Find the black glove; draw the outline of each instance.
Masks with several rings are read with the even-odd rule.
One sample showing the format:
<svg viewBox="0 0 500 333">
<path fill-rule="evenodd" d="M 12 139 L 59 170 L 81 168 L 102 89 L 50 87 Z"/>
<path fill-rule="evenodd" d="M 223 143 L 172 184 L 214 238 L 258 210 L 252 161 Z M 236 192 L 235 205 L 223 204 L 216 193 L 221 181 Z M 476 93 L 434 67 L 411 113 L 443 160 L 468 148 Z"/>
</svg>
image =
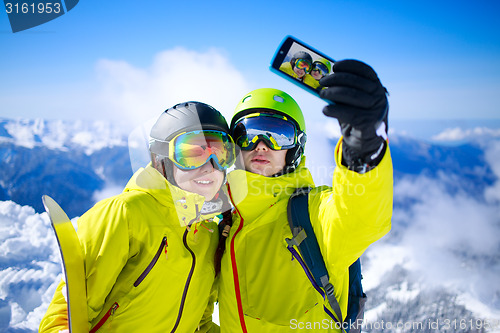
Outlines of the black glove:
<svg viewBox="0 0 500 333">
<path fill-rule="evenodd" d="M 388 109 L 387 91 L 382 85 L 376 73 L 368 64 L 355 60 L 342 60 L 334 63 L 332 73 L 322 78 L 319 83 L 326 88 L 320 91 L 321 98 L 335 102 L 322 110 L 325 115 L 336 118 L 339 122 L 343 137 L 343 155 L 342 164 L 359 173 L 363 173 L 375 167 L 381 160 L 385 152 L 388 127 L 387 121 Z"/>
</svg>

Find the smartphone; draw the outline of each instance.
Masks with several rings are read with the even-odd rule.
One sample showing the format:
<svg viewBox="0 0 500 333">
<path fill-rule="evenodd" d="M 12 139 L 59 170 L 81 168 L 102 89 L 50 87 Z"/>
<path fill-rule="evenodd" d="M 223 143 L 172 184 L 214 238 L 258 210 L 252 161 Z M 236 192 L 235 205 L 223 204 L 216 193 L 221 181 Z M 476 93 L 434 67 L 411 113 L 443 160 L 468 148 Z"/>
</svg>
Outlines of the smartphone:
<svg viewBox="0 0 500 333">
<path fill-rule="evenodd" d="M 330 74 L 334 63 L 333 59 L 311 47 L 294 37 L 290 36 L 286 36 L 277 49 L 271 62 L 270 70 L 315 95 L 319 97 L 319 93 L 324 87 L 319 84 L 319 80 L 324 76 Z"/>
</svg>

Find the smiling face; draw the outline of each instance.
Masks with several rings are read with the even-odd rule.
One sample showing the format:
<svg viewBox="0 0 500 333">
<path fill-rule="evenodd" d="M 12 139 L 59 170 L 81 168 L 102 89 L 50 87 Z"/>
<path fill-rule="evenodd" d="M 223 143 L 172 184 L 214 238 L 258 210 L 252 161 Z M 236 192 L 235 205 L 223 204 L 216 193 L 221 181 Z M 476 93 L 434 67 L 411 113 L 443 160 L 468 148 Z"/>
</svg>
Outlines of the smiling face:
<svg viewBox="0 0 500 333">
<path fill-rule="evenodd" d="M 298 77 L 299 78 L 303 78 L 301 77 L 305 76 L 306 72 L 305 70 L 297 67 L 294 67 L 294 71 Z"/>
<path fill-rule="evenodd" d="M 214 168 L 210 160 L 201 167 L 191 170 L 183 170 L 173 165 L 173 176 L 178 186 L 183 190 L 204 196 L 206 201 L 212 200 L 222 185 L 224 178 L 224 173 L 218 169 Z"/>
<path fill-rule="evenodd" d="M 286 156 L 287 150 L 271 150 L 262 140 L 257 144 L 256 148 L 250 151 L 241 151 L 245 167 L 247 171 L 265 176 L 271 176 L 281 171 L 285 167 L 286 161 Z"/>
</svg>

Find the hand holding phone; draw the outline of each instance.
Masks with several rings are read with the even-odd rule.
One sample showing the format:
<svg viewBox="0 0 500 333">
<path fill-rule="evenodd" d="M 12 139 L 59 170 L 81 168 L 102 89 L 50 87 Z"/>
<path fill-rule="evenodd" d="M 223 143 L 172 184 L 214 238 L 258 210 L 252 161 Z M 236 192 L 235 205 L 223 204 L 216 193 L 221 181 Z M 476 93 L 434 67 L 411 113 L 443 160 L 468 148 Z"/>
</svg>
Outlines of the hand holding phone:
<svg viewBox="0 0 500 333">
<path fill-rule="evenodd" d="M 320 97 L 319 92 L 324 88 L 319 82 L 320 79 L 332 72 L 334 60 L 295 38 L 287 35 L 278 48 L 272 60 L 270 68 L 272 71 L 317 96 Z"/>
<path fill-rule="evenodd" d="M 351 59 L 335 62 L 330 58 L 292 37 L 288 35 L 279 47 L 274 56 L 271 65 L 271 70 L 328 102 L 322 112 L 327 116 L 336 118 L 339 122 L 343 136 L 342 155 L 342 164 L 359 173 L 365 173 L 378 165 L 385 154 L 388 127 L 388 108 L 387 91 L 380 81 L 375 71 L 368 65 L 360 61 Z M 335 72 L 332 76 L 332 68 L 335 63 Z"/>
</svg>

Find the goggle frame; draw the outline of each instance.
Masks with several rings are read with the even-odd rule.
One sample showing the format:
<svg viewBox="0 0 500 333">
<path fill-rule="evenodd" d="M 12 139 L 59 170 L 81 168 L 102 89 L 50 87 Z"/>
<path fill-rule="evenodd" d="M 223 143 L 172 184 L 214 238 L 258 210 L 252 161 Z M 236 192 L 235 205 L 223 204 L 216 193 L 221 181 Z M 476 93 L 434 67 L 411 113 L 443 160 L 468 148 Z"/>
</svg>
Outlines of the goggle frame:
<svg viewBox="0 0 500 333">
<path fill-rule="evenodd" d="M 295 62 L 294 66 L 300 69 L 303 69 L 306 73 L 310 73 L 313 67 L 313 65 L 310 60 L 300 58 L 298 59 L 296 59 Z M 307 65 L 307 68 L 301 65 L 303 64 Z"/>
<path fill-rule="evenodd" d="M 210 130 L 205 129 L 201 130 L 194 130 L 181 132 L 168 141 L 163 141 L 164 143 L 168 143 L 168 159 L 181 170 L 193 170 L 201 167 L 211 160 L 214 162 L 217 169 L 224 171 L 231 167 L 234 163 L 236 158 L 235 143 L 229 133 L 217 130 Z M 177 140 L 182 136 L 193 134 L 200 134 L 201 132 L 206 139 L 205 133 L 215 133 L 220 135 L 221 141 L 228 157 L 221 162 L 221 160 L 208 144 L 206 148 L 201 147 L 203 150 L 210 149 L 210 154 L 204 160 L 202 164 L 198 165 L 187 166 L 181 163 L 178 159 L 179 154 L 175 154 L 178 149 L 176 149 Z M 224 140 L 225 137 L 229 140 Z"/>
<path fill-rule="evenodd" d="M 286 116 L 285 115 L 260 112 L 249 114 L 243 117 L 236 122 L 233 127 L 232 133 L 234 133 L 237 127 L 245 120 L 254 118 L 259 117 L 263 117 L 279 119 L 284 121 L 292 126 L 294 134 L 293 139 L 293 143 L 285 145 L 280 145 L 278 141 L 272 136 L 260 134 L 253 136 L 251 140 L 248 140 L 248 131 L 245 126 L 246 139 L 245 140 L 246 145 L 243 145 L 240 138 L 243 136 L 235 137 L 234 140 L 235 142 L 241 150 L 245 151 L 249 151 L 253 150 L 260 140 L 264 141 L 268 147 L 272 150 L 283 150 L 295 148 L 299 143 L 299 137 L 301 132 L 295 122 Z"/>
</svg>

